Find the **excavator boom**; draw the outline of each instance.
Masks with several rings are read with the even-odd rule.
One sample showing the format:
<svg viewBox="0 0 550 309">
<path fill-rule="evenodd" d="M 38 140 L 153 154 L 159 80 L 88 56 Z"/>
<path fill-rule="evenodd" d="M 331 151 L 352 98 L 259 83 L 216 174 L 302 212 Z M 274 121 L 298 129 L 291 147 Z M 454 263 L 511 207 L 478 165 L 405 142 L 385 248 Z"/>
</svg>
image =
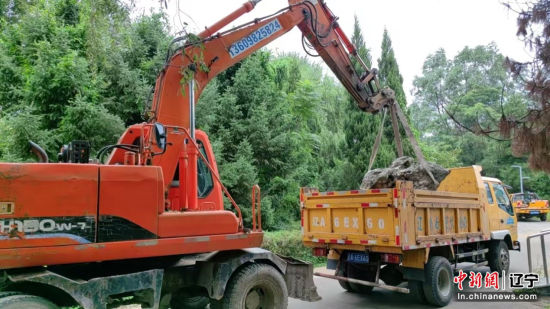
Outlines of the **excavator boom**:
<svg viewBox="0 0 550 309">
<path fill-rule="evenodd" d="M 355 100 L 360 109 L 367 112 L 375 113 L 394 102 L 394 92 L 388 88 L 380 89 L 376 76 L 376 69 L 369 69 L 357 54 L 356 49 L 340 27 L 335 16 L 322 0 L 289 0 L 289 6 L 269 16 L 263 17 L 225 31 L 220 31 L 227 25 L 244 14 L 251 11 L 259 1 L 245 2 L 242 6 L 198 35 L 188 35 L 175 41 L 186 41 L 168 59 L 156 82 L 153 101 L 148 114 L 149 124 L 160 123 L 166 126 L 184 128 L 194 132 L 194 105 L 205 87 L 215 76 L 283 35 L 295 27 L 299 28 L 303 34 L 304 45 L 310 46 L 327 64 Z M 178 158 L 183 150 L 184 142 L 177 137 L 168 137 L 173 141 L 161 156 L 153 156 L 150 161 L 154 165 L 161 166 L 164 174 L 165 185 L 168 186 L 176 170 Z M 189 208 L 193 209 L 196 204 L 196 178 L 194 170 L 196 155 L 191 152 L 188 159 L 189 170 L 182 171 L 188 173 L 187 190 Z M 115 149 L 109 160 L 109 164 L 123 163 L 124 149 Z M 128 130 L 120 140 L 119 144 L 135 143 L 136 135 Z M 363 68 L 362 76 L 357 72 L 352 63 L 352 59 L 356 59 Z M 146 165 L 147 155 L 143 153 L 141 163 Z"/>
<path fill-rule="evenodd" d="M 368 112 L 376 112 L 391 102 L 393 93 L 389 88 L 381 91 L 376 78 L 376 70 L 369 69 L 358 55 L 355 48 L 338 24 L 337 19 L 322 0 L 306 1 L 290 0 L 288 7 L 271 16 L 255 19 L 251 22 L 223 32 L 217 32 L 231 22 L 245 13 L 251 11 L 259 0 L 247 2 L 241 7 L 196 36 L 190 35 L 186 37 L 186 44 L 170 57 L 158 78 L 152 108 L 150 112 L 151 120 L 160 122 L 164 124 L 188 126 L 188 119 L 181 114 L 172 112 L 173 105 L 181 106 L 189 101 L 187 91 L 173 91 L 187 84 L 181 83 L 183 71 L 183 78 L 187 80 L 192 73 L 197 88 L 195 94 L 196 100 L 204 88 L 215 76 L 281 36 L 297 26 L 301 30 L 308 45 L 314 48 L 357 102 L 359 108 Z M 352 57 L 358 60 L 365 72 L 361 77 L 355 70 L 351 61 Z"/>
</svg>

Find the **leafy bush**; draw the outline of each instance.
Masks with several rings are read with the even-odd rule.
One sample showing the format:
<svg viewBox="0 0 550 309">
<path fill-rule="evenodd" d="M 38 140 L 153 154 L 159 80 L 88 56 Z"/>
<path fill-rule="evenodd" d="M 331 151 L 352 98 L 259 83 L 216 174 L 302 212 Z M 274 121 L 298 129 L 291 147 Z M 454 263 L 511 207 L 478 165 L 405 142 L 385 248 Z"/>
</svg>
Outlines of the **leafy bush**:
<svg viewBox="0 0 550 309">
<path fill-rule="evenodd" d="M 107 109 L 101 105 L 88 102 L 83 98 L 78 96 L 71 105 L 67 106 L 64 114 L 60 123 L 59 133 L 63 141 L 80 140 L 88 140 L 94 152 L 105 145 L 115 143 L 120 135 L 124 130 L 124 122 L 116 115 L 109 113 Z"/>
<path fill-rule="evenodd" d="M 312 263 L 316 266 L 318 266 L 326 263 L 326 259 L 321 257 L 313 257 L 311 248 L 305 247 L 302 243 L 302 236 L 300 230 L 288 230 L 286 231 L 265 232 L 262 247 L 275 253 L 282 255 L 291 257 L 308 262 Z"/>
</svg>

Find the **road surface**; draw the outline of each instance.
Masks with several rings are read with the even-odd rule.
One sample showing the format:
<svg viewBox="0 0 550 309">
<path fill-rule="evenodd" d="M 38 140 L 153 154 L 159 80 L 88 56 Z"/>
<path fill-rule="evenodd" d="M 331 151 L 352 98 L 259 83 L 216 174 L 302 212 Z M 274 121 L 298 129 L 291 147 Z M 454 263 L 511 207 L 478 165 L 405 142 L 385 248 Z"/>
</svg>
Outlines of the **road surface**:
<svg viewBox="0 0 550 309">
<path fill-rule="evenodd" d="M 317 286 L 319 295 L 324 298 L 321 301 L 313 303 L 304 302 L 294 299 L 289 299 L 289 309 L 313 309 L 334 308 L 341 309 L 362 308 L 434 308 L 433 306 L 419 304 L 413 296 L 376 288 L 371 295 L 367 296 L 349 293 L 342 289 L 337 281 L 319 277 L 315 277 L 315 282 Z M 539 222 L 538 219 L 532 219 L 528 222 L 518 222 L 518 235 L 522 248 L 521 252 L 511 251 L 511 261 L 510 272 L 528 272 L 528 267 L 526 245 L 526 236 L 537 233 L 542 230 L 550 228 L 550 222 Z M 528 308 L 538 309 L 545 308 L 550 308 L 550 297 L 545 297 L 537 302 L 530 303 L 526 302 L 507 303 L 497 302 L 461 302 L 453 301 L 445 308 L 500 308 L 511 306 L 515 309 Z M 490 270 L 486 267 L 482 267 L 475 270 L 483 272 Z M 550 239 L 546 242 L 547 246 L 547 252 L 550 252 Z M 533 255 L 540 254 L 540 249 Z M 402 286 L 407 287 L 405 282 Z"/>
</svg>

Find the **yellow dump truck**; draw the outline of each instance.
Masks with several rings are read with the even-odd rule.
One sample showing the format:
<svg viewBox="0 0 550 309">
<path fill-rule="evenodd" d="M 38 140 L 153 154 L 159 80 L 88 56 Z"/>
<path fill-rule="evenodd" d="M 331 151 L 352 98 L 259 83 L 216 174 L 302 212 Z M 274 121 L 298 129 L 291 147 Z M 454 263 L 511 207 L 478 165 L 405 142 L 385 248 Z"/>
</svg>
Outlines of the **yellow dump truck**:
<svg viewBox="0 0 550 309">
<path fill-rule="evenodd" d="M 516 214 L 519 220 L 524 220 L 528 218 L 535 217 L 539 217 L 541 221 L 546 221 L 550 208 L 548 200 L 544 200 L 540 199 L 536 193 L 532 192 L 526 192 L 524 193 L 516 193 L 511 195 L 512 202 L 515 209 Z"/>
<path fill-rule="evenodd" d="M 509 250 L 520 250 L 517 238 L 517 223 L 507 191 L 498 179 L 482 177 L 480 166 L 451 169 L 450 173 L 440 184 L 437 191 L 413 189 L 413 182 L 396 181 L 396 188 L 324 192 L 309 188 L 303 188 L 301 194 L 303 244 L 312 248 L 315 255 L 338 259 L 335 275 L 317 274 L 321 276 L 337 279 L 342 287 L 351 292 L 360 293 L 370 293 L 374 287 L 415 294 L 418 299 L 442 307 L 451 301 L 453 286 L 453 270 L 461 262 L 473 262 L 478 266 L 487 265 L 494 271 L 500 272 L 509 268 Z M 408 281 L 408 288 L 399 286 L 403 281 Z"/>
</svg>

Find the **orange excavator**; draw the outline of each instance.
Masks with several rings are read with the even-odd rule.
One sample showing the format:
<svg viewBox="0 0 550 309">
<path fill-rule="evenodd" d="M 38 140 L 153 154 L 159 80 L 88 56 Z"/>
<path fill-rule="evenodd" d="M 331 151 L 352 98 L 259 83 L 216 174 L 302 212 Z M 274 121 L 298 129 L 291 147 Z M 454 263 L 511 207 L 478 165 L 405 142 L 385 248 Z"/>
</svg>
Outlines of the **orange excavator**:
<svg viewBox="0 0 550 309">
<path fill-rule="evenodd" d="M 73 141 L 61 149 L 58 163 L 49 163 L 44 151 L 37 144 L 31 144 L 41 163 L 0 163 L 0 308 L 22 308 L 32 305 L 38 308 L 52 308 L 76 303 L 85 308 L 102 308 L 115 301 L 129 298 L 152 308 L 202 308 L 208 303 L 214 308 L 285 308 L 289 296 L 311 301 L 319 298 L 313 283 L 311 266 L 258 248 L 263 241 L 259 187 L 253 187 L 252 227 L 245 227 L 239 206 L 232 199 L 220 180 L 213 151 L 206 133 L 195 129 L 195 102 L 208 83 L 218 74 L 297 26 L 302 31 L 304 43 L 318 53 L 357 102 L 359 109 L 374 113 L 394 103 L 393 90 L 379 88 L 375 69 L 368 68 L 358 55 L 356 49 L 338 25 L 338 19 L 322 0 L 289 0 L 289 6 L 273 14 L 224 31 L 224 27 L 255 7 L 259 0 L 252 0 L 197 35 L 190 35 L 174 40 L 175 51 L 169 56 L 157 79 L 147 122 L 129 126 L 117 143 L 103 148 L 98 152 L 99 159 L 108 154 L 105 162 L 89 159 L 89 144 L 84 141 Z M 234 210 L 224 210 L 223 194 L 232 202 Z M 358 75 L 350 59 L 356 59 L 365 73 Z"/>
</svg>

